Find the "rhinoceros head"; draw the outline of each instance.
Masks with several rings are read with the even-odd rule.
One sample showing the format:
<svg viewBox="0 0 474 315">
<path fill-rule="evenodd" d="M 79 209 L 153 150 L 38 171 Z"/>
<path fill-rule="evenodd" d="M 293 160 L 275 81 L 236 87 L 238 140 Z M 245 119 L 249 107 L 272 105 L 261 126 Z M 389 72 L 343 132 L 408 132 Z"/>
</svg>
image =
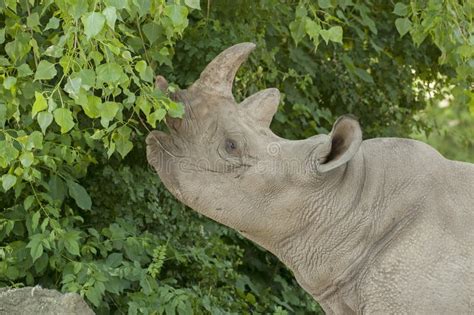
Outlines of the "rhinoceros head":
<svg viewBox="0 0 474 315">
<path fill-rule="evenodd" d="M 304 140 L 292 141 L 280 138 L 268 128 L 278 106 L 280 94 L 277 89 L 270 88 L 257 93 L 237 104 L 232 95 L 232 84 L 238 68 L 256 46 L 251 43 L 241 43 L 227 49 L 217 56 L 205 69 L 198 80 L 187 89 L 177 92 L 174 97 L 185 104 L 185 113 L 182 119 L 167 118 L 169 133 L 154 131 L 147 137 L 147 159 L 157 172 L 165 186 L 181 201 L 195 210 L 217 221 L 240 231 L 248 237 L 268 246 L 298 227 L 298 212 L 307 199 L 328 177 L 352 158 L 361 143 L 361 132 L 356 120 L 344 116 L 336 122 L 330 135 L 318 135 Z"/>
</svg>

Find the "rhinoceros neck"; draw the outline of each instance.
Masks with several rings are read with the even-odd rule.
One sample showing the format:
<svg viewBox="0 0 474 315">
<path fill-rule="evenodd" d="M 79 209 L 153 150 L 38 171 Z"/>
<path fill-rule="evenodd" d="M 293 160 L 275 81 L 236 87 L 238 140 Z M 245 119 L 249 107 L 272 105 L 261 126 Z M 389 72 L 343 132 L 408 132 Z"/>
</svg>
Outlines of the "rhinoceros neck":
<svg viewBox="0 0 474 315">
<path fill-rule="evenodd" d="M 301 286 L 314 296 L 318 297 L 343 274 L 352 272 L 351 268 L 360 257 L 360 244 L 363 240 L 365 231 L 369 229 L 368 214 L 353 210 L 358 209 L 366 189 L 366 170 L 363 152 L 359 152 L 348 164 L 326 176 L 310 188 L 310 196 L 304 198 L 305 201 L 297 211 L 297 229 L 289 231 L 288 235 L 277 244 L 275 249 L 269 249 L 274 253 L 292 270 Z"/>
<path fill-rule="evenodd" d="M 293 271 L 299 283 L 316 298 L 321 299 L 354 282 L 367 260 L 388 242 L 410 221 L 410 217 L 404 217 L 402 212 L 393 214 L 393 200 L 386 200 L 385 195 L 390 188 L 395 186 L 385 174 L 383 165 L 377 165 L 377 161 L 370 161 L 371 165 L 367 166 L 368 162 L 362 148 L 355 157 L 344 167 L 337 171 L 330 180 L 315 188 L 314 192 L 300 212 L 299 229 L 290 234 L 272 251 Z M 386 220 L 386 216 L 390 216 L 390 220 Z"/>
</svg>

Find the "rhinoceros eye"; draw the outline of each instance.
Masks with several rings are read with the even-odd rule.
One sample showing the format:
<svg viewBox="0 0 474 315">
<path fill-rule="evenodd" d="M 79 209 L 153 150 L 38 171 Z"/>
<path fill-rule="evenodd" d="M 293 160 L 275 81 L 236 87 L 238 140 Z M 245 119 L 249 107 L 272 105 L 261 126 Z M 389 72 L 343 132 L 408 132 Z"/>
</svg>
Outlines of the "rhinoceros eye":
<svg viewBox="0 0 474 315">
<path fill-rule="evenodd" d="M 236 141 L 235 141 L 231 139 L 226 139 L 225 142 L 225 148 L 226 152 L 230 154 L 234 154 L 236 153 L 238 149 Z"/>
</svg>

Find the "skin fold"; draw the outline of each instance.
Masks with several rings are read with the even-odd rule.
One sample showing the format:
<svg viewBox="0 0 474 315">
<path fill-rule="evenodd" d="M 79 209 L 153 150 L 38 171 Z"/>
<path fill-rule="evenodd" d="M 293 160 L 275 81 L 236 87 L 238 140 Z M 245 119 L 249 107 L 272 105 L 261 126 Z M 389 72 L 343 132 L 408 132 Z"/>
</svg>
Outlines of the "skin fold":
<svg viewBox="0 0 474 315">
<path fill-rule="evenodd" d="M 292 141 L 278 137 L 268 128 L 279 103 L 279 92 L 275 89 L 262 90 L 237 105 L 232 95 L 232 84 L 236 71 L 256 45 L 244 43 L 229 47 L 211 62 L 192 86 L 171 96 L 186 105 L 183 119 L 166 118 L 170 134 L 154 130 L 147 138 L 147 157 L 165 185 L 175 197 L 196 211 L 237 231 L 274 254 L 292 270 L 299 284 L 319 302 L 327 314 L 474 314 L 474 164 L 446 160 L 433 148 L 421 142 L 397 138 L 379 138 L 362 141 L 362 133 L 357 120 L 350 116 L 342 116 L 335 123 L 330 135 L 317 135 L 304 140 Z M 158 77 L 157 87 L 164 89 L 167 85 L 163 77 Z"/>
</svg>

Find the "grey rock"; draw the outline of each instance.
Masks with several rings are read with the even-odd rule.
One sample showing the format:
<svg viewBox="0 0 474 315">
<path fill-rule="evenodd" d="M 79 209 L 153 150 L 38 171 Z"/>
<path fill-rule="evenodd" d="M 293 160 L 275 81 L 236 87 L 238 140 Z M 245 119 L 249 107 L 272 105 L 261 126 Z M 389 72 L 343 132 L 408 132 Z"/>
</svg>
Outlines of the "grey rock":
<svg viewBox="0 0 474 315">
<path fill-rule="evenodd" d="M 43 288 L 38 286 L 34 287 L 14 288 L 0 288 L 0 315 L 83 315 L 93 315 L 94 313 L 82 298 L 81 296 L 75 293 L 67 293 L 63 294 L 57 291 Z"/>
</svg>

